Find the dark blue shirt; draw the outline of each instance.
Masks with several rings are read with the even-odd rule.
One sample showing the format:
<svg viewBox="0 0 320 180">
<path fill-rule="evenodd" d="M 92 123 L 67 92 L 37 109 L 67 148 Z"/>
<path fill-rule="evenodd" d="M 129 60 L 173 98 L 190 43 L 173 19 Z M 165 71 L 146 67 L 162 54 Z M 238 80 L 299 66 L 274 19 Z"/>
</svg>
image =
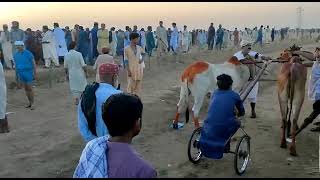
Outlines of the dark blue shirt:
<svg viewBox="0 0 320 180">
<path fill-rule="evenodd" d="M 21 52 L 17 51 L 13 56 L 16 68 L 17 71 L 26 70 L 33 70 L 33 62 L 34 58 L 33 54 L 29 51 L 28 50 L 24 50 Z"/>
<path fill-rule="evenodd" d="M 208 115 L 204 123 L 203 128 L 201 133 L 200 144 L 201 144 L 200 148 L 204 156 L 210 158 L 219 159 L 223 157 L 223 153 L 226 143 L 230 137 L 236 132 L 240 125 L 236 120 L 235 108 L 240 112 L 238 113 L 244 115 L 245 111 L 242 101 L 239 95 L 235 92 L 231 90 L 216 90 L 213 94 L 210 105 Z"/>
</svg>

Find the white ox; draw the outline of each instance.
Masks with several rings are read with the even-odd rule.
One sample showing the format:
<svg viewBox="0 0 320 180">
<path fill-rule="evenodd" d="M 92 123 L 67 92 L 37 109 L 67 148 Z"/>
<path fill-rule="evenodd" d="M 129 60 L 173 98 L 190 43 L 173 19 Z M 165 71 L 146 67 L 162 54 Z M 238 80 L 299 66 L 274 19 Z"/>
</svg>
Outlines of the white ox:
<svg viewBox="0 0 320 180">
<path fill-rule="evenodd" d="M 193 120 L 197 129 L 199 126 L 199 121 L 198 119 L 200 110 L 203 104 L 204 98 L 209 91 L 210 93 L 217 89 L 217 84 L 216 79 L 218 75 L 225 74 L 229 75 L 233 78 L 233 83 L 232 88 L 238 93 L 241 89 L 248 81 L 250 74 L 248 67 L 244 65 L 237 61 L 230 61 L 230 60 L 222 64 L 212 64 L 207 62 L 201 61 L 197 61 L 189 65 L 184 71 L 181 77 L 181 84 L 180 97 L 179 101 L 177 105 L 177 111 L 176 116 L 173 122 L 173 128 L 176 129 L 178 128 L 178 122 L 180 114 L 184 112 L 186 113 L 186 122 L 188 122 L 189 116 L 189 97 L 191 94 L 194 98 L 194 103 L 192 108 Z"/>
</svg>

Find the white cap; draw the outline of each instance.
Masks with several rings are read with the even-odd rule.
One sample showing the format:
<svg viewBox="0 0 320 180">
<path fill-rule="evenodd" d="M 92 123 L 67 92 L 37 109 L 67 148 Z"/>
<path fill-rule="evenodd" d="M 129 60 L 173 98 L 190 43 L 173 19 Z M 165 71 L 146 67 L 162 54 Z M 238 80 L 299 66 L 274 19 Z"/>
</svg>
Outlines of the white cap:
<svg viewBox="0 0 320 180">
<path fill-rule="evenodd" d="M 24 46 L 24 42 L 22 41 L 15 41 L 14 45 L 17 46 Z"/>
<path fill-rule="evenodd" d="M 248 46 L 250 45 L 251 47 L 251 43 L 247 41 L 242 40 L 240 44 L 242 48 L 243 47 Z"/>
</svg>

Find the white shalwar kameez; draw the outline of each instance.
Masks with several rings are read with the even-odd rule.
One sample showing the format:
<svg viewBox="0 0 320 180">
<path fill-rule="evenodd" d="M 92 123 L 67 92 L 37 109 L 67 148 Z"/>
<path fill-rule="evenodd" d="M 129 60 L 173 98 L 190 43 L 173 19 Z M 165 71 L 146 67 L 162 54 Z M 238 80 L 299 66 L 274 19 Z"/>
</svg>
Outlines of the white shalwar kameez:
<svg viewBox="0 0 320 180">
<path fill-rule="evenodd" d="M 118 54 L 116 54 L 118 39 L 117 41 L 117 36 L 115 31 L 112 31 L 112 41 L 110 45 L 111 46 L 112 56 L 114 57 Z"/>
<path fill-rule="evenodd" d="M 182 34 L 181 38 L 182 37 L 181 41 L 182 49 L 183 52 L 187 52 L 188 51 L 189 43 L 189 32 L 186 30 L 185 29 L 182 33 Z"/>
<path fill-rule="evenodd" d="M 55 40 L 53 34 L 49 29 L 47 32 L 43 34 L 42 42 L 50 42 L 48 43 L 43 43 L 42 45 L 43 53 L 43 57 L 45 61 L 45 65 L 47 68 L 50 67 L 51 63 L 52 60 L 56 66 L 59 66 L 59 63 L 57 53 Z"/>
<path fill-rule="evenodd" d="M 248 101 L 251 103 L 256 103 L 257 101 L 258 92 L 259 86 L 259 82 L 257 82 L 247 97 Z M 238 52 L 233 55 L 233 56 L 237 57 L 238 60 L 241 61 L 245 59 L 245 57 L 242 52 L 243 51 L 238 51 Z M 249 54 L 253 59 L 257 53 L 260 59 L 262 55 L 254 51 L 250 51 Z"/>
<path fill-rule="evenodd" d="M 6 87 L 5 76 L 2 64 L 0 62 L 0 119 L 5 119 L 6 111 L 7 95 L 7 91 Z"/>
<path fill-rule="evenodd" d="M 6 33 L 2 31 L 0 37 L 0 43 L 2 47 L 2 49 L 4 60 L 7 66 L 10 66 L 13 60 L 13 55 L 12 48 L 13 50 L 10 38 L 7 38 L 5 34 Z M 9 34 L 11 33 L 9 32 L 8 32 Z"/>
<path fill-rule="evenodd" d="M 70 50 L 66 55 L 65 57 L 64 64 L 64 68 L 68 69 L 69 78 L 69 82 L 70 88 L 72 94 L 75 98 L 79 98 L 82 92 L 84 91 L 87 84 L 87 82 L 84 70 L 83 69 L 86 65 L 83 58 L 81 53 L 74 50 Z"/>
<path fill-rule="evenodd" d="M 266 36 L 265 39 L 266 37 L 266 43 L 271 43 L 272 39 L 271 41 L 271 31 L 268 27 L 266 30 L 266 34 L 265 32 Z"/>
<path fill-rule="evenodd" d="M 61 28 L 57 27 L 58 28 L 54 28 L 53 33 L 55 40 L 56 44 L 57 54 L 59 57 L 64 57 L 67 53 L 68 52 L 65 38 L 65 34 L 63 30 Z"/>
<path fill-rule="evenodd" d="M 146 36 L 145 31 L 140 31 L 140 36 L 141 40 L 140 38 L 141 43 L 141 47 L 145 50 L 146 44 Z"/>
</svg>

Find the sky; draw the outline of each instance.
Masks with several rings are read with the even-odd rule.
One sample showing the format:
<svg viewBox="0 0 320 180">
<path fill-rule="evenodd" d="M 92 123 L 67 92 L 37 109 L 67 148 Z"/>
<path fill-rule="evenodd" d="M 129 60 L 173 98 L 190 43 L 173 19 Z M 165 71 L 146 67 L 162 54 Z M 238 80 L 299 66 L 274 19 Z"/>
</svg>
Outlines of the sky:
<svg viewBox="0 0 320 180">
<path fill-rule="evenodd" d="M 2 29 L 2 24 L 7 24 L 11 27 L 11 21 L 16 20 L 20 22 L 20 28 L 25 29 L 30 27 L 32 30 L 41 29 L 43 25 L 48 25 L 51 29 L 54 22 L 58 22 L 61 27 L 69 26 L 73 28 L 74 24 L 79 24 L 86 28 L 87 27 L 91 28 L 94 22 L 105 23 L 108 29 L 112 27 L 123 29 L 127 25 L 131 26 L 137 25 L 139 30 L 142 27 L 146 28 L 150 24 L 154 29 L 158 24 L 159 20 L 163 20 L 165 28 L 171 27 L 171 22 L 176 22 L 179 29 L 183 29 L 183 25 L 187 25 L 189 30 L 197 28 L 206 30 L 212 21 L 215 27 L 220 24 L 227 29 L 235 29 L 233 28 L 243 29 L 247 27 L 251 28 L 262 25 L 268 25 L 277 29 L 284 27 L 297 28 L 297 7 L 301 6 L 305 10 L 303 11 L 302 28 L 320 28 L 320 21 L 316 20 L 320 15 L 320 2 L 0 2 L 0 29 Z"/>
</svg>

